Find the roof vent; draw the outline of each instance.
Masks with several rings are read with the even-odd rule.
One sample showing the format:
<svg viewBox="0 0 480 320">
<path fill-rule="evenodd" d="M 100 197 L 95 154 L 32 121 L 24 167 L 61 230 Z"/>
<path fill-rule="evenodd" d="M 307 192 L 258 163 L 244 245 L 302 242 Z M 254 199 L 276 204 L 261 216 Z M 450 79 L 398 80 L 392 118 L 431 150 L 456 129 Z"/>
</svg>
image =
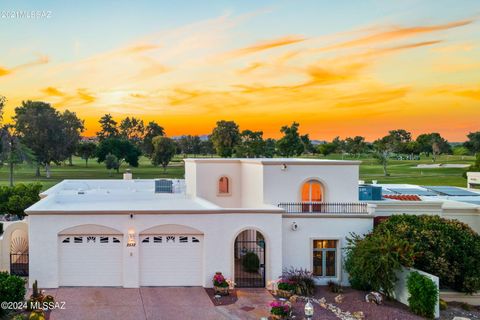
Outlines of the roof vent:
<svg viewBox="0 0 480 320">
<path fill-rule="evenodd" d="M 156 179 L 155 182 L 155 193 L 173 193 L 173 183 L 171 180 L 163 179 Z"/>
</svg>

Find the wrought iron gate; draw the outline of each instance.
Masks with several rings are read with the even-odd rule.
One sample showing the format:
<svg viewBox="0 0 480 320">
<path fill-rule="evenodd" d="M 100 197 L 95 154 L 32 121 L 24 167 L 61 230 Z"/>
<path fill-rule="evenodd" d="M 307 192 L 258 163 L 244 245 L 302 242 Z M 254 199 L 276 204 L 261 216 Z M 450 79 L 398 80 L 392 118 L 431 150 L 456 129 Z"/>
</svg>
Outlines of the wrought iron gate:
<svg viewBox="0 0 480 320">
<path fill-rule="evenodd" d="M 265 263 L 265 241 L 261 239 L 254 241 L 236 240 L 234 249 L 235 265 L 235 281 L 236 287 L 265 287 L 265 274 L 266 270 Z"/>
<path fill-rule="evenodd" d="M 11 252 L 10 257 L 10 274 L 20 276 L 28 276 L 29 274 L 29 254 L 27 253 L 20 253 L 16 254 Z"/>
</svg>

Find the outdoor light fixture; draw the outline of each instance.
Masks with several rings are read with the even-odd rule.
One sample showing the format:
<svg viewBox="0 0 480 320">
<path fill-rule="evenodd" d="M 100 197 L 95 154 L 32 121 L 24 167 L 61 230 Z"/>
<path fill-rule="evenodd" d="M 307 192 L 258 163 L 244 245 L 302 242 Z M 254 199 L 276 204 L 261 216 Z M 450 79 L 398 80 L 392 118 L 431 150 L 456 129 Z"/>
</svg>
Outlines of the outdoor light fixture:
<svg viewBox="0 0 480 320">
<path fill-rule="evenodd" d="M 309 299 L 305 305 L 304 310 L 305 317 L 308 319 L 312 319 L 314 314 L 314 310 L 313 306 L 310 301 Z"/>
<path fill-rule="evenodd" d="M 284 171 L 288 170 L 287 169 L 287 165 L 285 163 L 283 164 L 282 165 L 281 170 Z"/>
<path fill-rule="evenodd" d="M 135 234 L 133 230 L 129 230 L 128 236 L 127 247 L 135 247 L 136 245 L 136 243 Z"/>
</svg>

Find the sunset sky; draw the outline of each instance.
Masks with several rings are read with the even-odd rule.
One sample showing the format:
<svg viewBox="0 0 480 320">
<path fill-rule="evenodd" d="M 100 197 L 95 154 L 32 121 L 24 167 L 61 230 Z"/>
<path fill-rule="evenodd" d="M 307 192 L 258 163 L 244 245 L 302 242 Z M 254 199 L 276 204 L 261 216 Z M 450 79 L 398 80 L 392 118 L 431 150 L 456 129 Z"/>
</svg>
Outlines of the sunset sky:
<svg viewBox="0 0 480 320">
<path fill-rule="evenodd" d="M 129 116 L 156 121 L 165 127 L 168 135 L 193 134 L 208 134 L 218 120 L 234 120 L 244 129 L 263 130 L 266 137 L 278 137 L 280 127 L 295 120 L 301 124 L 300 129 L 315 139 L 330 139 L 336 136 L 362 135 L 371 141 L 391 129 L 404 128 L 416 134 L 435 131 L 441 133 L 451 141 L 463 141 L 468 131 L 480 131 L 480 1 L 375 0 L 349 1 L 294 0 L 268 1 L 243 0 L 239 1 L 82 1 L 77 3 L 66 1 L 1 1 L 0 11 L 36 10 L 51 11 L 51 18 L 0 18 L 0 94 L 9 98 L 4 119 L 8 120 L 22 100 L 43 100 L 61 110 L 70 109 L 86 120 L 87 135 L 93 135 L 98 128 L 98 117 L 110 112 L 117 120 Z"/>
</svg>

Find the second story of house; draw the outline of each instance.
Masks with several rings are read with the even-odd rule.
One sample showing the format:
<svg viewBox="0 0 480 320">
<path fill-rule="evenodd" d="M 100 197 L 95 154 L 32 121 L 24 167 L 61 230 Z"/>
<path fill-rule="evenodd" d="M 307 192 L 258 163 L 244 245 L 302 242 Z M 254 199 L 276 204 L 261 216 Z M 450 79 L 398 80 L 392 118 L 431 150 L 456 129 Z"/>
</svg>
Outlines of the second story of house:
<svg viewBox="0 0 480 320">
<path fill-rule="evenodd" d="M 293 206 L 305 203 L 351 203 L 358 202 L 359 161 L 353 161 L 281 158 L 269 159 L 265 158 L 255 159 L 217 159 L 185 159 L 185 170 L 186 190 L 187 194 L 207 200 L 221 207 L 239 208 L 244 207 L 261 207 L 265 205 L 288 205 Z"/>
</svg>

